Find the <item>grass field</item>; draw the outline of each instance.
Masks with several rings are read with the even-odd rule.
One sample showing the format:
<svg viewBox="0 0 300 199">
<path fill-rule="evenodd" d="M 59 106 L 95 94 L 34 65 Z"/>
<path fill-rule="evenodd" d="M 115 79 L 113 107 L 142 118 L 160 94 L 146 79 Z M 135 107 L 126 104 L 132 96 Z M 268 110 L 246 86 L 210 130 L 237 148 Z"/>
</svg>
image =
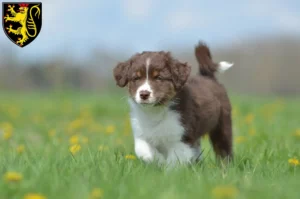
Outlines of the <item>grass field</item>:
<svg viewBox="0 0 300 199">
<path fill-rule="evenodd" d="M 37 199 L 47 198 L 60 199 L 83 199 L 94 198 L 126 199 L 137 198 L 147 199 L 216 198 L 283 198 L 300 198 L 300 99 L 257 98 L 249 97 L 231 96 L 233 108 L 235 162 L 224 168 L 216 165 L 213 152 L 206 137 L 202 140 L 203 160 L 200 164 L 186 167 L 179 166 L 172 170 L 167 170 L 152 164 L 147 165 L 135 158 L 134 153 L 126 99 L 118 95 L 107 95 L 68 93 L 33 93 L 29 94 L 1 93 L 0 101 L 0 199 L 12 199 L 16 198 Z"/>
</svg>

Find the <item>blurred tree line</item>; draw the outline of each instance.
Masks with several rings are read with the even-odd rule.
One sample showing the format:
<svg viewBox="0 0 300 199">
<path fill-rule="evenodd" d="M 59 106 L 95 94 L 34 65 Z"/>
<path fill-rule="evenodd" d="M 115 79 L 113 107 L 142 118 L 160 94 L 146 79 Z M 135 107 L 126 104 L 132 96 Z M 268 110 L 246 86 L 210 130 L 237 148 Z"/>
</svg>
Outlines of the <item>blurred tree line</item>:
<svg viewBox="0 0 300 199">
<path fill-rule="evenodd" d="M 272 37 L 247 40 L 218 48 L 211 47 L 214 61 L 225 61 L 234 62 L 235 66 L 225 73 L 219 76 L 221 82 L 225 84 L 227 88 L 234 92 L 249 94 L 300 95 L 300 82 L 299 78 L 300 70 L 300 37 L 282 36 L 276 36 Z M 24 62 L 16 59 L 12 49 L 2 46 L 0 49 L 0 90 L 53 90 L 59 89 L 86 90 L 99 90 L 116 89 L 112 74 L 112 70 L 118 61 L 122 61 L 128 57 L 120 52 L 113 52 L 102 49 L 93 49 L 89 59 L 83 63 L 63 56 L 59 56 L 33 62 L 29 61 Z M 185 47 L 169 48 L 175 57 L 182 61 L 187 61 L 193 68 L 193 73 L 197 73 L 197 65 L 193 53 L 193 49 Z"/>
</svg>

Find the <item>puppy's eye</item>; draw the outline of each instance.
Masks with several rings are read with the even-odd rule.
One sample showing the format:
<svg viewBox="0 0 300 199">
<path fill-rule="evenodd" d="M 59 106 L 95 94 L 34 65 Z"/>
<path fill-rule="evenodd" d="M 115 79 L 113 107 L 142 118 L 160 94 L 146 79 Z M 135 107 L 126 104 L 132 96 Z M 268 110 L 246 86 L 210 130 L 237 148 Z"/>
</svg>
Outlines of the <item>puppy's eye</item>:
<svg viewBox="0 0 300 199">
<path fill-rule="evenodd" d="M 163 77 L 158 75 L 159 76 L 154 77 L 155 80 L 163 80 Z"/>
<path fill-rule="evenodd" d="M 133 78 L 133 81 L 136 81 L 140 79 L 141 78 L 137 76 Z"/>
</svg>

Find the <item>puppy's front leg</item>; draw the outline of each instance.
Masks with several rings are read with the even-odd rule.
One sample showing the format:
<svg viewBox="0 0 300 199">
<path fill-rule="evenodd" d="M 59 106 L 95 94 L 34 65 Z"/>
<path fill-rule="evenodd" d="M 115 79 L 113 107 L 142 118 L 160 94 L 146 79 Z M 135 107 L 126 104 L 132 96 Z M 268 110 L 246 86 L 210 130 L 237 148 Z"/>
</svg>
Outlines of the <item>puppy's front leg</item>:
<svg viewBox="0 0 300 199">
<path fill-rule="evenodd" d="M 135 152 L 138 157 L 146 162 L 151 162 L 155 160 L 158 160 L 159 162 L 163 161 L 163 156 L 155 149 L 157 148 L 152 147 L 148 142 L 140 138 L 135 138 Z"/>
<path fill-rule="evenodd" d="M 192 148 L 188 145 L 182 142 L 177 142 L 179 143 L 174 143 L 172 147 L 168 150 L 167 163 L 170 166 L 175 166 L 173 165 L 177 163 L 184 164 L 189 164 L 199 156 L 199 149 Z"/>
</svg>

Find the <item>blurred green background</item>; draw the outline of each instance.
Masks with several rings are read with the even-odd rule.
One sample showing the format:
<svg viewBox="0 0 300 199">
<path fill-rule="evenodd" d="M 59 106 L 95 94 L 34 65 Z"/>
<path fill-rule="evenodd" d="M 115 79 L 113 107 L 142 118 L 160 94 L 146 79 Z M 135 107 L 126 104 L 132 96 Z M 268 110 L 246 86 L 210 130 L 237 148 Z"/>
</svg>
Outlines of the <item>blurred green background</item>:
<svg viewBox="0 0 300 199">
<path fill-rule="evenodd" d="M 43 5 L 43 21 L 42 30 L 37 38 L 28 46 L 21 48 L 12 43 L 6 36 L 4 32 L 0 33 L 0 174 L 2 178 L 0 182 L 0 199 L 23 198 L 27 199 L 64 198 L 94 198 L 163 198 L 299 198 L 300 158 L 300 82 L 298 77 L 300 73 L 300 25 L 300 1 L 227 1 L 222 3 L 198 1 L 173 1 L 139 0 L 96 1 L 44 0 Z M 226 61 L 236 64 L 230 69 L 218 77 L 228 90 L 233 108 L 234 153 L 235 162 L 223 168 L 215 162 L 214 155 L 207 138 L 202 139 L 203 161 L 199 164 L 186 167 L 178 167 L 171 171 L 153 164 L 145 164 L 134 156 L 126 89 L 117 88 L 113 79 L 112 71 L 116 64 L 129 58 L 132 54 L 146 50 L 160 50 L 171 51 L 174 57 L 193 66 L 192 74 L 198 72 L 193 50 L 199 40 L 205 41 L 210 46 L 215 62 Z"/>
<path fill-rule="evenodd" d="M 167 1 L 163 2 L 154 0 L 129 0 L 103 1 L 91 0 L 82 2 L 50 0 L 45 0 L 43 4 L 42 30 L 36 39 L 29 45 L 24 48 L 17 47 L 8 39 L 3 31 L 0 35 L 0 90 L 26 91 L 35 90 L 62 90 L 66 89 L 94 91 L 98 93 L 102 91 L 121 92 L 115 88 L 112 76 L 112 69 L 119 62 L 128 59 L 132 54 L 146 50 L 160 50 L 171 51 L 176 58 L 193 66 L 193 73 L 197 72 L 197 66 L 193 51 L 195 46 L 199 40 L 206 42 L 211 48 L 215 61 L 227 61 L 235 63 L 234 67 L 219 77 L 230 91 L 242 94 L 296 96 L 300 91 L 298 76 L 300 72 L 299 62 L 300 42 L 299 14 L 300 2 L 291 0 L 287 1 L 230 1 L 218 4 L 194 0 L 184 1 L 176 0 L 171 3 Z"/>
</svg>

